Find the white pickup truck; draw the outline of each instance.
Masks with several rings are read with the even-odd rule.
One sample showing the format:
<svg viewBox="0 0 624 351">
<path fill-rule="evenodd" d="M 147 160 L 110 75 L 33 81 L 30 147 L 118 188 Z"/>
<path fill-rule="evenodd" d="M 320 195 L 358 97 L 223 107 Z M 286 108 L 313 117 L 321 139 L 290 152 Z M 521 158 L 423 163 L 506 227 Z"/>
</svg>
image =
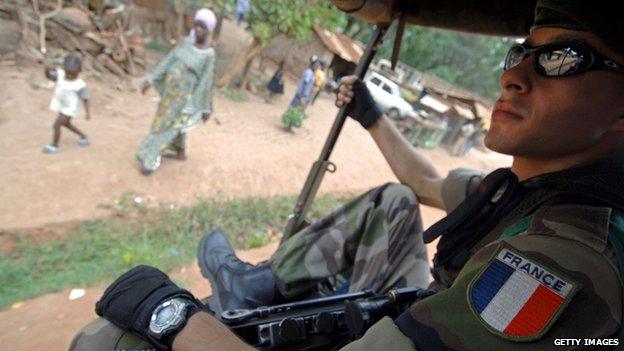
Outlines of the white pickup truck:
<svg viewBox="0 0 624 351">
<path fill-rule="evenodd" d="M 399 86 L 387 78 L 375 72 L 373 72 L 364 80 L 370 92 L 378 107 L 391 118 L 395 119 L 411 117 L 415 119 L 418 115 L 411 105 L 401 97 Z"/>
</svg>

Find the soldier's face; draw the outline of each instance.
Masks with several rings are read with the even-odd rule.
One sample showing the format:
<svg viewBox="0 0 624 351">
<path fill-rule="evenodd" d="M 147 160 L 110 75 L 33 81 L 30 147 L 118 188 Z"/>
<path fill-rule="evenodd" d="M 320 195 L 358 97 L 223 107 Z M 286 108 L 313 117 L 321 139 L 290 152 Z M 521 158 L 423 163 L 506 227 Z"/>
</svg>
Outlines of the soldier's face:
<svg viewBox="0 0 624 351">
<path fill-rule="evenodd" d="M 589 71 L 566 77 L 542 77 L 534 69 L 534 56 L 530 55 L 516 66 L 504 72 L 500 80 L 502 92 L 493 112 L 491 126 L 484 143 L 492 150 L 507 154 L 528 158 L 551 159 L 577 154 L 605 143 L 614 143 L 624 138 L 624 105 L 624 75 L 613 71 L 599 70 Z M 624 58 L 604 45 L 597 37 L 587 32 L 567 30 L 558 28 L 541 28 L 533 31 L 525 43 L 529 46 L 537 46 L 561 40 L 582 40 L 602 54 L 622 63 Z"/>
</svg>

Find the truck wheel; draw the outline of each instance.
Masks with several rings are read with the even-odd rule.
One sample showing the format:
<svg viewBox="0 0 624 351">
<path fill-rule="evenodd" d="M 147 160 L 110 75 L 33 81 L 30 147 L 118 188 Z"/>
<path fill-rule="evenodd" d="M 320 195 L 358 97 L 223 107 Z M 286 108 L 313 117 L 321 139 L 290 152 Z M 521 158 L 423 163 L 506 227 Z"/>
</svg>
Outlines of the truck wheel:
<svg viewBox="0 0 624 351">
<path fill-rule="evenodd" d="M 389 118 L 397 120 L 402 118 L 401 117 L 399 110 L 396 108 L 392 108 L 388 110 L 387 114 Z"/>
</svg>

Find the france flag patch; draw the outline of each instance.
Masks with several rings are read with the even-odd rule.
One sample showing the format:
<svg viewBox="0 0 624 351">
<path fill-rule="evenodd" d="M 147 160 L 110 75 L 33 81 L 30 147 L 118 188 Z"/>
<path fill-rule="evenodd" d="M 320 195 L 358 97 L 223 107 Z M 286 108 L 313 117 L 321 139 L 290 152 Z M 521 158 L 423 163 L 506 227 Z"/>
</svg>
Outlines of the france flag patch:
<svg viewBox="0 0 624 351">
<path fill-rule="evenodd" d="M 470 307 L 480 320 L 493 332 L 505 338 L 520 341 L 530 341 L 538 338 L 546 332 L 564 309 L 578 289 L 579 284 L 532 260 L 528 259 L 514 250 L 510 249 L 508 245 L 503 245 L 484 269 L 471 283 L 468 288 Z"/>
</svg>

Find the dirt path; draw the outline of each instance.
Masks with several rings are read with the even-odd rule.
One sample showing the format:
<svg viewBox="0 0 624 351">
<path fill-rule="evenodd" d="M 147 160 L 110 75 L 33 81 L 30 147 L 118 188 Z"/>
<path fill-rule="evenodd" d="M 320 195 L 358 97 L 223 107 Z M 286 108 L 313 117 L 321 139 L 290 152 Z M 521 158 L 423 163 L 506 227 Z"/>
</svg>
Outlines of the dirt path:
<svg viewBox="0 0 624 351">
<path fill-rule="evenodd" d="M 330 96 L 323 96 L 308 110 L 309 116 L 303 128 L 292 134 L 282 131 L 279 120 L 290 99 L 295 82 L 287 82 L 286 93 L 270 105 L 252 94 L 247 102 L 233 102 L 220 94 L 216 94 L 214 120 L 191 131 L 188 140 L 188 161 L 164 161 L 160 169 L 150 177 L 141 176 L 133 154 L 147 131 L 158 100 L 153 90 L 146 96 L 127 90 L 121 91 L 93 77 L 84 77 L 92 90 L 93 121 L 79 120 L 75 123 L 91 137 L 92 145 L 87 149 L 75 145 L 76 137 L 64 131 L 61 143 L 62 152 L 55 155 L 41 154 L 41 147 L 50 141 L 54 116 L 47 108 L 51 94 L 39 67 L 23 68 L 0 64 L 0 136 L 0 190 L 0 229 L 29 228 L 44 228 L 50 224 L 89 219 L 107 215 L 98 205 L 111 202 L 129 190 L 143 193 L 152 199 L 187 205 L 202 197 L 267 196 L 298 193 L 312 162 L 317 158 L 336 112 Z M 0 311 L 0 345 L 15 350 L 65 350 L 73 334 L 94 316 L 93 307 L 102 292 L 101 288 L 90 288 L 84 297 L 74 301 L 68 301 L 68 291 L 43 296 L 26 302 L 19 308 Z M 356 193 L 386 182 L 397 181 L 368 134 L 354 122 L 348 120 L 331 159 L 339 167 L 336 172 L 325 177 L 321 192 Z M 465 157 L 456 159 L 440 149 L 426 151 L 443 174 L 457 167 L 477 168 L 486 172 L 509 164 L 510 158 L 474 150 Z M 210 289 L 193 264 L 173 273 L 198 296 L 206 296 Z M 275 244 L 264 248 L 243 253 L 243 258 L 256 262 L 268 258 L 275 248 Z M 233 45 L 242 45 L 245 37 L 228 23 L 222 40 Z M 443 215 L 441 211 L 423 208 L 423 217 L 427 227 Z"/>
<path fill-rule="evenodd" d="M 53 155 L 42 154 L 41 147 L 49 142 L 54 115 L 47 108 L 51 92 L 47 90 L 33 90 L 28 83 L 45 84 L 38 68 L 17 70 L 13 67 L 0 67 L 0 81 L 6 82 L 0 89 L 0 95 L 4 97 L 0 107 L 1 132 L 0 187 L 3 191 L 0 201 L 0 228 L 38 227 L 50 223 L 88 219 L 107 214 L 97 206 L 118 198 L 124 191 L 133 190 L 154 198 L 182 204 L 195 202 L 198 197 L 219 196 L 267 196 L 298 193 L 312 162 L 317 158 L 336 111 L 330 96 L 324 96 L 311 108 L 304 127 L 293 134 L 281 130 L 279 118 L 288 103 L 290 91 L 270 105 L 252 94 L 247 102 L 233 102 L 220 94 L 216 96 L 214 117 L 220 121 L 218 126 L 213 120 L 191 131 L 188 138 L 188 160 L 184 162 L 164 160 L 160 169 L 148 178 L 139 173 L 134 154 L 138 145 L 147 132 L 157 101 L 154 92 L 145 97 L 135 92 L 120 92 L 95 80 L 89 81 L 93 97 L 93 120 L 80 119 L 75 123 L 91 137 L 92 145 L 87 148 L 77 147 L 75 136 L 64 130 L 61 141 L 61 153 Z M 380 153 L 367 133 L 354 122 L 348 120 L 331 159 L 338 167 L 337 172 L 326 176 L 321 192 L 357 192 L 395 179 Z M 460 165 L 488 170 L 508 163 L 507 159 L 496 154 L 473 151 L 465 158 L 453 158 L 443 150 L 426 151 L 444 173 Z"/>
<path fill-rule="evenodd" d="M 25 68 L 0 65 L 0 96 L 4 96 L 0 104 L 0 190 L 0 229 L 38 227 L 51 223 L 88 219 L 108 214 L 97 205 L 115 200 L 127 190 L 137 191 L 157 200 L 161 199 L 180 204 L 193 203 L 197 198 L 219 195 L 226 197 L 239 196 L 270 196 L 280 194 L 296 194 L 302 186 L 310 166 L 317 157 L 336 113 L 331 97 L 325 94 L 308 110 L 309 116 L 303 128 L 293 134 L 284 132 L 280 126 L 280 118 L 292 95 L 296 82 L 286 82 L 286 94 L 269 105 L 253 94 L 247 102 L 234 102 L 220 94 L 216 94 L 214 119 L 190 132 L 188 138 L 188 160 L 184 162 L 165 160 L 159 170 L 149 178 L 140 174 L 134 156 L 137 147 L 147 132 L 157 105 L 156 93 L 152 90 L 146 97 L 135 91 L 121 91 L 95 77 L 84 76 L 91 90 L 93 120 L 78 119 L 75 124 L 91 137 L 92 145 L 86 149 L 76 146 L 76 136 L 64 129 L 60 145 L 63 152 L 55 155 L 42 154 L 41 147 L 50 141 L 55 116 L 48 108 L 51 91 L 39 67 Z M 337 172 L 326 176 L 320 192 L 358 192 L 395 179 L 380 153 L 367 133 L 354 122 L 348 120 L 331 159 L 338 167 Z M 471 152 L 467 157 L 455 158 L 443 150 L 426 151 L 443 173 L 460 166 L 489 170 L 509 164 L 509 158 L 492 153 Z M 245 44 L 245 33 L 227 20 L 219 47 L 226 57 Z M 220 71 L 227 62 L 221 60 L 217 66 Z"/>
</svg>

